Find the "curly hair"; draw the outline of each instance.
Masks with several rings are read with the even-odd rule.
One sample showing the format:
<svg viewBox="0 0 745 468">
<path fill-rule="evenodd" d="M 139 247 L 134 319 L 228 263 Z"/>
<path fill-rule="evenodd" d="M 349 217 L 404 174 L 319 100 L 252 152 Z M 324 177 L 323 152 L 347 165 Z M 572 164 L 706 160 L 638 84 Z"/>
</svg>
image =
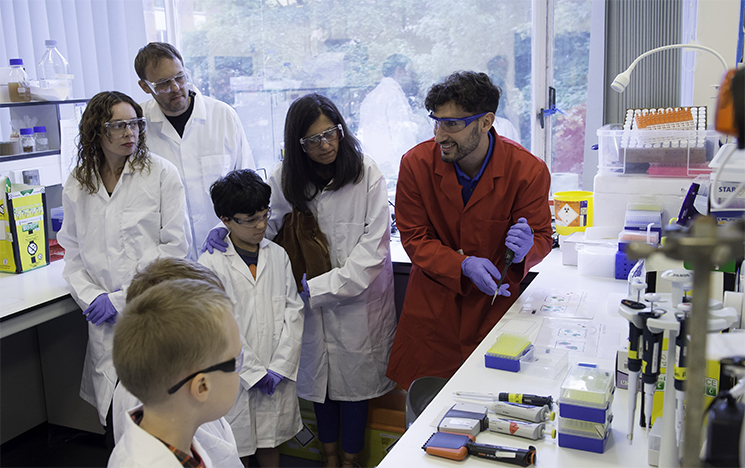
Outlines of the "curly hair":
<svg viewBox="0 0 745 468">
<path fill-rule="evenodd" d="M 444 82 L 435 84 L 430 88 L 425 99 L 426 110 L 433 111 L 438 107 L 452 101 L 466 112 L 477 114 L 487 112 L 497 112 L 501 91 L 498 86 L 494 85 L 487 74 L 469 71 L 457 71 L 448 76 Z"/>
<path fill-rule="evenodd" d="M 285 144 L 285 156 L 282 162 L 282 191 L 287 201 L 300 212 L 308 212 L 308 202 L 325 188 L 334 191 L 340 189 L 349 183 L 358 183 L 363 177 L 363 156 L 359 142 L 350 131 L 337 107 L 329 98 L 319 94 L 311 93 L 298 98 L 290 105 L 285 122 L 284 136 Z M 334 124 L 341 124 L 345 136 L 340 141 L 336 160 L 333 164 L 334 175 L 330 184 L 326 187 L 326 183 L 316 171 L 318 164 L 312 161 L 303 150 L 299 141 L 313 124 L 321 115 L 325 115 Z"/>
<path fill-rule="evenodd" d="M 101 182 L 100 169 L 104 162 L 105 158 L 101 144 L 101 138 L 108 138 L 105 123 L 111 119 L 114 105 L 124 102 L 133 107 L 138 118 L 143 118 L 142 108 L 131 98 L 125 94 L 115 91 L 106 91 L 97 94 L 89 101 L 81 119 L 79 127 L 79 136 L 76 166 L 72 172 L 73 177 L 79 182 L 82 188 L 92 194 L 98 190 Z M 149 151 L 146 144 L 145 132 L 140 132 L 136 148 L 133 154 L 127 158 L 134 170 L 150 170 L 150 162 Z"/>
</svg>

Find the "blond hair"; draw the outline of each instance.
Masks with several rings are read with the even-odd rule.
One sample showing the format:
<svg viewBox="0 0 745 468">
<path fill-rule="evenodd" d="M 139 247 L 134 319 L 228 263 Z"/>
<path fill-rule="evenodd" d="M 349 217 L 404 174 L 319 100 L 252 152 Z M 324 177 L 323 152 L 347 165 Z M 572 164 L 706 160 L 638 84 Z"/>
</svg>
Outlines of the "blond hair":
<svg viewBox="0 0 745 468">
<path fill-rule="evenodd" d="M 232 313 L 232 303 L 224 291 L 204 281 L 192 279 L 178 279 L 165 281 L 151 287 L 128 303 L 125 312 L 116 327 L 113 344 L 113 362 L 120 380 L 126 389 L 145 404 L 154 404 L 168 397 L 167 390 L 187 374 L 216 363 L 227 348 L 228 344 L 225 328 L 225 316 Z"/>
<path fill-rule="evenodd" d="M 148 289 L 153 286 L 167 280 L 178 279 L 192 279 L 205 281 L 222 290 L 225 291 L 225 288 L 218 276 L 211 270 L 205 266 L 184 258 L 165 257 L 156 259 L 134 275 L 127 290 L 126 301 L 128 303 Z"/>
</svg>

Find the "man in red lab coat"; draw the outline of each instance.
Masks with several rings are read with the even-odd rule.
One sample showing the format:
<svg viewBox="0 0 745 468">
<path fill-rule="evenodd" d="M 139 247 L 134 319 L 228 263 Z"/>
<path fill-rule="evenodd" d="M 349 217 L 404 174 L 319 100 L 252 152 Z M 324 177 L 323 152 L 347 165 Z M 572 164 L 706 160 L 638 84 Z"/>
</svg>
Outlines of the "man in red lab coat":
<svg viewBox="0 0 745 468">
<path fill-rule="evenodd" d="M 409 283 L 389 362 L 387 376 L 407 389 L 415 378 L 428 375 L 450 378 L 516 299 L 519 283 L 531 267 L 540 262 L 552 249 L 551 216 L 548 203 L 550 175 L 545 163 L 513 141 L 500 137 L 492 127 L 499 101 L 500 91 L 484 73 L 456 72 L 429 90 L 425 104 L 435 125 L 435 137 L 414 147 L 402 158 L 396 193 L 396 219 L 403 245 L 412 262 Z M 508 247 L 516 254 L 493 305 L 492 300 L 505 265 L 505 254 Z"/>
</svg>

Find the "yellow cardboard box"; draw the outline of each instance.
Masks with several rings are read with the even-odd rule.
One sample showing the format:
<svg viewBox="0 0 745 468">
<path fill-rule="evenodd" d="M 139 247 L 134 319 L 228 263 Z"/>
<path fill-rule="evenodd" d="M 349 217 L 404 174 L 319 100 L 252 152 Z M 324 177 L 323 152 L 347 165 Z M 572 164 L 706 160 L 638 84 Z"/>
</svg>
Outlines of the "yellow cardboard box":
<svg viewBox="0 0 745 468">
<path fill-rule="evenodd" d="M 45 214 L 46 197 L 45 187 L 20 184 L 11 184 L 7 177 L 0 179 L 0 184 L 2 195 L 0 199 L 0 272 L 19 273 L 47 265 L 49 261 L 48 235 Z"/>
</svg>

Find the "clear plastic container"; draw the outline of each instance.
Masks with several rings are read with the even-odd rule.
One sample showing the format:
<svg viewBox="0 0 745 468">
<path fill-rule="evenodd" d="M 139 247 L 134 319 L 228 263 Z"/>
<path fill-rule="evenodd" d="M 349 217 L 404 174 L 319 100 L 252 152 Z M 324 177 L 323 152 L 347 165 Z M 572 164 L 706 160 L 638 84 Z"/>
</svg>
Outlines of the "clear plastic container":
<svg viewBox="0 0 745 468">
<path fill-rule="evenodd" d="M 608 407 L 608 405 L 611 400 L 614 388 L 613 377 L 613 372 L 600 369 L 596 367 L 591 367 L 584 365 L 579 365 L 571 367 L 561 386 L 560 397 L 560 402 L 578 406 L 603 409 Z"/>
<path fill-rule="evenodd" d="M 35 147 L 34 132 L 33 128 L 21 128 L 20 131 L 20 138 L 22 150 L 24 153 L 33 152 L 35 151 Z"/>
<path fill-rule="evenodd" d="M 36 126 L 32 128 L 34 132 L 35 147 L 36 151 L 47 151 L 49 148 L 48 143 L 48 139 L 45 126 Z"/>
<path fill-rule="evenodd" d="M 560 417 L 558 423 L 558 431 L 563 434 L 568 434 L 583 437 L 602 440 L 605 439 L 607 433 L 610 428 L 613 417 L 613 415 L 609 413 L 607 419 L 604 423 L 598 423 L 587 421 Z"/>
<path fill-rule="evenodd" d="M 59 51 L 56 46 L 57 40 L 46 40 L 45 43 L 47 49 L 41 60 L 37 66 L 37 73 L 41 88 L 52 88 L 58 91 L 58 95 L 63 99 L 67 98 L 71 84 L 72 75 L 70 73 L 69 63 Z"/>
<path fill-rule="evenodd" d="M 23 59 L 10 59 L 9 63 L 11 68 L 8 78 L 9 97 L 11 102 L 26 102 L 31 100 L 31 94 L 28 76 L 23 66 Z"/>
</svg>

